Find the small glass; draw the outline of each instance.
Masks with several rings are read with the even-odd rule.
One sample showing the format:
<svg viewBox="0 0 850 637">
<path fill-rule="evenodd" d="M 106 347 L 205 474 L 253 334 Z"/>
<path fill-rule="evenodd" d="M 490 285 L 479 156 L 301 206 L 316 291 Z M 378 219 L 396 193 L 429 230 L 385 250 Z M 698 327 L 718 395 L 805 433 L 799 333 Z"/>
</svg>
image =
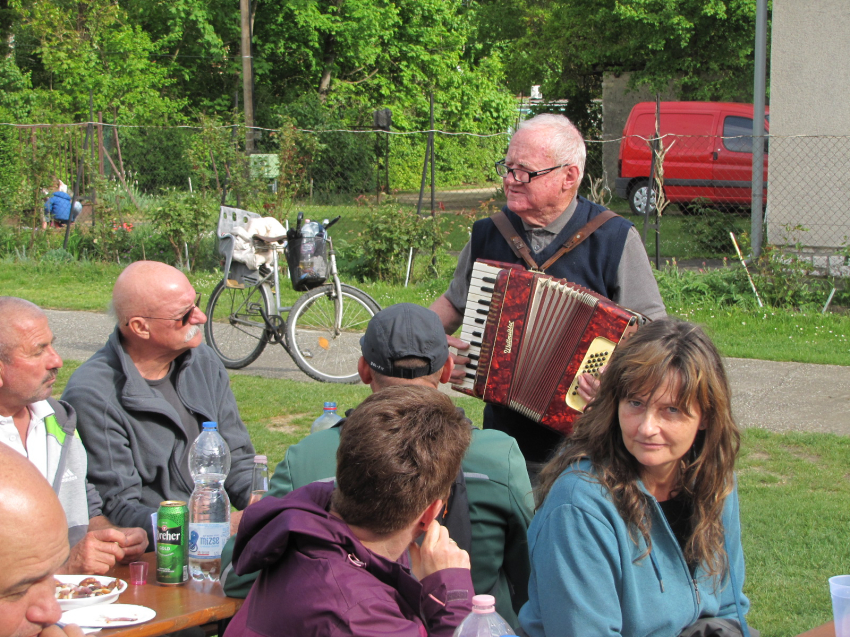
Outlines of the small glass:
<svg viewBox="0 0 850 637">
<path fill-rule="evenodd" d="M 148 563 L 143 561 L 139 561 L 137 562 L 133 562 L 129 564 L 130 578 L 130 584 L 135 585 L 143 585 L 147 583 Z"/>
</svg>

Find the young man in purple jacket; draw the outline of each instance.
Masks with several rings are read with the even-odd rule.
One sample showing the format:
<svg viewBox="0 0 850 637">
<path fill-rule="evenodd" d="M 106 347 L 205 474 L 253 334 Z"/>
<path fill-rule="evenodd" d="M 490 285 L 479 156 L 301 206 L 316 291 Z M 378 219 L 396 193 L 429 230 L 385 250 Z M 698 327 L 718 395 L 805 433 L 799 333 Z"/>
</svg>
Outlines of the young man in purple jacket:
<svg viewBox="0 0 850 637">
<path fill-rule="evenodd" d="M 342 430 L 337 455 L 336 488 L 332 482 L 314 482 L 281 498 L 267 497 L 245 511 L 233 553 L 236 573 L 262 570 L 245 603 L 228 627 L 224 637 L 345 636 L 449 637 L 471 609 L 472 586 L 468 554 L 460 549 L 436 521 L 471 439 L 470 430 L 448 397 L 429 387 L 395 386 L 369 396 L 353 413 Z"/>
</svg>

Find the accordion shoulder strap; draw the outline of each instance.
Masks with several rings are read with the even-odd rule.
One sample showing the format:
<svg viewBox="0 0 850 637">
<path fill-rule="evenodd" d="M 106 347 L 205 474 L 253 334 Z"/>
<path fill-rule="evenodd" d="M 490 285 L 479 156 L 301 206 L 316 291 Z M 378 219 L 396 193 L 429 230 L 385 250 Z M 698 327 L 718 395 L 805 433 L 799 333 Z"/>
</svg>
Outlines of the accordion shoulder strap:
<svg viewBox="0 0 850 637">
<path fill-rule="evenodd" d="M 569 238 L 561 248 L 539 268 L 544 271 L 562 256 L 572 250 L 581 243 L 595 231 L 605 223 L 618 215 L 610 210 L 605 209 L 593 218 L 577 232 Z"/>
<path fill-rule="evenodd" d="M 538 266 L 525 242 L 517 233 L 514 227 L 508 219 L 504 212 L 501 210 L 495 214 L 491 218 L 497 228 L 503 236 L 511 249 L 517 257 L 522 259 L 529 270 L 538 270 Z"/>
<path fill-rule="evenodd" d="M 490 217 L 516 256 L 524 261 L 529 270 L 544 271 L 562 256 L 571 251 L 605 223 L 618 215 L 607 209 L 601 212 L 581 228 L 578 232 L 571 236 L 557 252 L 541 266 L 536 263 L 531 254 L 530 250 L 524 240 L 519 235 L 502 210 Z"/>
</svg>

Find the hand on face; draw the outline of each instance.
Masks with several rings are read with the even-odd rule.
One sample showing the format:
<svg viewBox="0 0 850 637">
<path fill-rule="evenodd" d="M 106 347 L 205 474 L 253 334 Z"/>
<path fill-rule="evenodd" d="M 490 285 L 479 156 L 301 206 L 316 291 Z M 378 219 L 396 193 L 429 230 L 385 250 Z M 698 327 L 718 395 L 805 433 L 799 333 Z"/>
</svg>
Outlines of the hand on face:
<svg viewBox="0 0 850 637">
<path fill-rule="evenodd" d="M 421 546 L 411 543 L 409 547 L 411 562 L 411 569 L 416 577 L 420 580 L 429 575 L 447 568 L 461 568 L 470 569 L 470 560 L 467 552 L 459 548 L 455 542 L 449 537 L 448 530 L 433 519 L 424 536 Z"/>
</svg>

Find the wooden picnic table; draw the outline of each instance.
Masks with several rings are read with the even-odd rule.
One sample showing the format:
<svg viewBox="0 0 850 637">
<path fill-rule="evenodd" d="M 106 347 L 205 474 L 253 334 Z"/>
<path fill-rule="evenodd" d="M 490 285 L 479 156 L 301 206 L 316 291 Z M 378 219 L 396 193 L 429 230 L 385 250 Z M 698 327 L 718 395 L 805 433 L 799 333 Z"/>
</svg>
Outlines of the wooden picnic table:
<svg viewBox="0 0 850 637">
<path fill-rule="evenodd" d="M 799 635 L 797 637 L 835 637 L 834 622 L 831 621 Z"/>
<path fill-rule="evenodd" d="M 118 565 L 106 574 L 110 577 L 118 577 L 128 583 L 127 590 L 120 595 L 116 603 L 141 605 L 154 609 L 158 615 L 150 621 L 132 626 L 104 629 L 90 634 L 101 637 L 157 637 L 183 629 L 217 622 L 231 618 L 241 606 L 245 600 L 226 596 L 219 582 L 197 582 L 191 579 L 181 586 L 164 586 L 156 583 L 156 554 L 150 551 L 140 560 L 149 563 L 147 584 L 136 586 L 129 583 L 129 566 Z"/>
</svg>

